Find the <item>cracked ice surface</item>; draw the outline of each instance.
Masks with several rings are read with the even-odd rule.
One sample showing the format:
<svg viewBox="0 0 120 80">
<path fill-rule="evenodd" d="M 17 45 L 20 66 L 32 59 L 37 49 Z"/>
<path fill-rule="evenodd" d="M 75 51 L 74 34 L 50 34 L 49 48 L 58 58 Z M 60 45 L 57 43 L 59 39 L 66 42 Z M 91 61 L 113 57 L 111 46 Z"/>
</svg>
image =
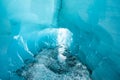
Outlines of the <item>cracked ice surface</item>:
<svg viewBox="0 0 120 80">
<path fill-rule="evenodd" d="M 16 71 L 18 75 L 28 80 L 57 80 L 55 79 L 60 80 L 91 80 L 89 76 L 89 73 L 86 67 L 79 62 L 75 57 L 76 56 L 73 56 L 69 54 L 67 53 L 69 52 L 64 52 L 64 55 L 66 55 L 67 59 L 65 62 L 59 62 L 59 60 L 57 60 L 57 56 L 59 53 L 58 54 L 56 50 L 58 49 L 46 49 L 42 50 L 36 57 L 35 55 L 35 59 L 34 63 L 29 63 Z"/>
</svg>

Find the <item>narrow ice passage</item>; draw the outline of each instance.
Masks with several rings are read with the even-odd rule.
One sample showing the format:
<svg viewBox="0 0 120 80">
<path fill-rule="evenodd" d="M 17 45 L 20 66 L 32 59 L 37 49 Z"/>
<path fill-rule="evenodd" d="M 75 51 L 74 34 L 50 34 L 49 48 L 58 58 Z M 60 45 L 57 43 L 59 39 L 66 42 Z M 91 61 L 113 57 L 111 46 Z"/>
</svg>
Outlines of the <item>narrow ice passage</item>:
<svg viewBox="0 0 120 80">
<path fill-rule="evenodd" d="M 120 20 L 120 9 L 119 5 L 120 1 L 118 0 L 0 0 L 0 80 L 57 80 L 114 80 L 120 80 L 120 26 L 119 28 Z"/>
</svg>

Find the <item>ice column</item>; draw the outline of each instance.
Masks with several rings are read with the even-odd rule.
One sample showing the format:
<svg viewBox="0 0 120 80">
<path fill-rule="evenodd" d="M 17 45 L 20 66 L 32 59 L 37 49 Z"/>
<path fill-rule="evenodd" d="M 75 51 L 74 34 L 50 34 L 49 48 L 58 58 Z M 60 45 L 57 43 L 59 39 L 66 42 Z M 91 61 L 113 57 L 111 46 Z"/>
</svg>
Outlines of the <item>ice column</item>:
<svg viewBox="0 0 120 80">
<path fill-rule="evenodd" d="M 64 28 L 60 28 L 58 31 L 57 41 L 58 43 L 58 47 L 59 45 L 58 50 L 58 58 L 59 62 L 62 62 L 62 64 L 65 60 L 66 58 L 67 57 L 62 54 L 66 51 L 65 50 L 66 48 L 67 50 L 68 46 L 69 48 L 72 41 L 72 34 L 69 30 Z"/>
</svg>

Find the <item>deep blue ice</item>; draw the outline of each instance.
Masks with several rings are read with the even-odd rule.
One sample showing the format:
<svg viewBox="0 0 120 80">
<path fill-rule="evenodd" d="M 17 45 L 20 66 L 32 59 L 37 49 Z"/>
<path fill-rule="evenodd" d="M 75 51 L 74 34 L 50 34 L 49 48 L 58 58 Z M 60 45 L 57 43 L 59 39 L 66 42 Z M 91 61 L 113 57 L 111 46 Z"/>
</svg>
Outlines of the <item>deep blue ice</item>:
<svg viewBox="0 0 120 80">
<path fill-rule="evenodd" d="M 0 0 L 0 80 L 120 80 L 120 23 L 120 0 Z"/>
</svg>

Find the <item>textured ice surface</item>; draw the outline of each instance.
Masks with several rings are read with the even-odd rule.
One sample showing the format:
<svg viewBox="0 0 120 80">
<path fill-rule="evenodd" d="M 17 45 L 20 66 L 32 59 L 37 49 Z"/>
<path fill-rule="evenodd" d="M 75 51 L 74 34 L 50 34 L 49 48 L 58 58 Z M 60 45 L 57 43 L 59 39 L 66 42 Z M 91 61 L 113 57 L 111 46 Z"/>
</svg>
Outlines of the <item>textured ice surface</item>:
<svg viewBox="0 0 120 80">
<path fill-rule="evenodd" d="M 44 80 L 54 75 L 55 79 L 59 75 L 59 80 L 61 77 L 65 78 L 69 78 L 74 80 L 72 75 L 76 78 L 80 78 L 75 80 L 83 79 L 83 80 L 91 77 L 92 80 L 120 80 L 120 26 L 119 28 L 120 20 L 120 5 L 119 7 L 120 1 L 118 0 L 0 0 L 0 80 L 21 80 L 25 78 L 28 79 L 32 78 L 33 79 L 40 78 L 44 77 Z M 62 63 L 66 62 L 68 58 L 64 55 L 63 55 L 66 50 L 70 51 L 70 55 L 75 56 L 81 65 L 86 67 L 88 67 L 84 70 L 80 68 L 79 69 L 75 66 L 66 72 L 66 70 L 61 74 L 57 73 L 60 71 L 55 67 L 60 65 L 55 61 L 57 60 Z M 39 61 L 34 63 L 34 59 L 39 60 L 38 56 L 39 57 L 45 56 L 44 55 L 40 56 L 41 51 L 45 50 L 46 51 L 51 52 L 50 48 L 54 50 L 57 46 L 57 53 L 59 53 L 57 57 L 53 62 L 55 62 L 53 66 L 55 70 L 46 67 L 45 64 L 40 65 Z M 25 71 L 25 75 L 20 76 L 16 75 L 16 71 L 21 70 L 22 66 L 24 68 L 28 67 L 26 71 L 23 68 L 22 71 Z M 85 70 L 89 75 L 84 74 L 83 77 L 75 75 L 76 71 L 80 71 L 80 76 Z M 44 58 L 40 58 L 40 62 L 47 62 Z M 26 77 L 30 72 L 33 77 Z M 47 72 L 42 74 L 37 70 Z M 40 74 L 42 76 L 37 76 L 36 74 Z M 47 73 L 47 77 L 43 74 Z M 20 75 L 23 73 L 20 71 Z M 47 57 L 49 56 L 45 54 Z"/>
<path fill-rule="evenodd" d="M 64 62 L 60 62 L 57 57 L 59 54 L 58 49 L 60 47 L 53 49 L 54 48 L 48 49 L 44 49 L 37 55 L 35 57 L 33 61 L 28 63 L 20 69 L 19 68 L 16 72 L 16 74 L 25 79 L 30 80 L 91 80 L 90 77 L 90 75 L 86 67 L 79 62 L 75 56 L 71 55 L 69 51 L 66 50 L 64 53 L 64 56 L 66 56 L 66 60 Z M 28 62 L 27 60 L 24 62 Z"/>
</svg>

